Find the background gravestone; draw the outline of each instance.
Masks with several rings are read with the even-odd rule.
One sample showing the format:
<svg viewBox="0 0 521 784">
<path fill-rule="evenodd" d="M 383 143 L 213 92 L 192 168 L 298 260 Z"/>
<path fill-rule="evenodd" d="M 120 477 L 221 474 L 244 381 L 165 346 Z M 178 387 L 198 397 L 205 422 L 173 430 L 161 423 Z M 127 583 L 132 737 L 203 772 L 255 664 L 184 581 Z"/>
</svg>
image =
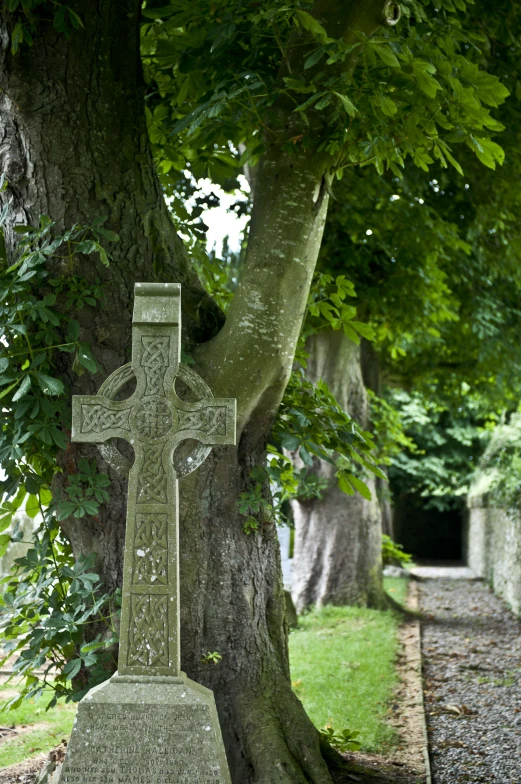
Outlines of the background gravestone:
<svg viewBox="0 0 521 784">
<path fill-rule="evenodd" d="M 105 443 L 101 453 L 117 470 L 129 472 L 122 611 L 118 674 L 94 689 L 81 701 L 60 778 L 60 784 L 231 784 L 213 694 L 180 672 L 179 631 L 178 477 L 196 469 L 206 457 L 212 444 L 235 444 L 235 401 L 214 399 L 207 385 L 192 371 L 180 366 L 180 284 L 136 284 L 132 344 L 132 362 L 115 371 L 103 384 L 97 396 L 74 396 L 72 440 L 78 442 Z M 110 440 L 123 437 L 133 445 L 136 459 L 132 468 Z M 177 376 L 201 398 L 195 403 L 181 400 L 173 387 Z M 174 465 L 176 448 L 185 440 L 196 440 L 198 445 Z M 114 400 L 133 375 L 136 379 L 136 390 L 128 400 Z"/>
</svg>

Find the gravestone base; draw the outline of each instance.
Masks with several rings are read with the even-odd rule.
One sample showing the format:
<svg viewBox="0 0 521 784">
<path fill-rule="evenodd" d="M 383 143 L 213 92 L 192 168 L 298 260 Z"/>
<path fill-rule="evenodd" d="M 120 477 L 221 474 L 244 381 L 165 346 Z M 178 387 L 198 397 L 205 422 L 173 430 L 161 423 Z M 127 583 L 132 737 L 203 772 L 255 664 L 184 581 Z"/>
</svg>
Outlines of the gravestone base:
<svg viewBox="0 0 521 784">
<path fill-rule="evenodd" d="M 231 784 L 213 693 L 182 674 L 178 677 L 115 676 L 105 683 L 91 690 L 79 704 L 78 712 L 59 779 L 59 784 Z"/>
</svg>

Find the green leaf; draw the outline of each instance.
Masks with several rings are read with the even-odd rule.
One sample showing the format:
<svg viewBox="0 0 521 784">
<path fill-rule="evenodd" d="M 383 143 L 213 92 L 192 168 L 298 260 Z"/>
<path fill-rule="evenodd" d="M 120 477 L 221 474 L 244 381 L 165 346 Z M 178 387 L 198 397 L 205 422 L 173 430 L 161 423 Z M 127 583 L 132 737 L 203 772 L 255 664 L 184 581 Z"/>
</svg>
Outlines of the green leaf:
<svg viewBox="0 0 521 784">
<path fill-rule="evenodd" d="M 3 534 L 1 535 L 0 536 L 0 557 L 4 555 L 11 541 L 11 536 L 8 534 Z"/>
<path fill-rule="evenodd" d="M 396 103 L 392 99 L 385 95 L 380 95 L 379 105 L 383 113 L 387 116 L 392 116 L 396 114 L 398 110 Z"/>
<path fill-rule="evenodd" d="M 67 676 L 67 680 L 71 680 L 77 675 L 81 668 L 82 663 L 82 659 L 73 659 L 67 663 L 63 669 L 63 675 Z"/>
<path fill-rule="evenodd" d="M 441 90 L 441 84 L 423 68 L 416 68 L 413 64 L 414 77 L 419 88 L 423 92 L 431 98 L 435 98 L 438 90 Z"/>
<path fill-rule="evenodd" d="M 337 92 L 333 93 L 339 98 L 347 113 L 352 117 L 354 117 L 357 111 L 357 110 L 353 103 L 344 95 Z"/>
<path fill-rule="evenodd" d="M 369 325 L 365 323 L 357 321 L 351 321 L 350 323 L 356 330 L 361 335 L 368 340 L 374 341 L 376 336 L 373 328 Z"/>
<path fill-rule="evenodd" d="M 372 495 L 368 487 L 363 481 L 351 474 L 347 474 L 349 481 L 354 488 L 368 501 L 372 500 Z"/>
<path fill-rule="evenodd" d="M 378 55 L 383 62 L 387 65 L 391 67 L 395 67 L 400 68 L 400 63 L 396 56 L 389 47 L 382 45 L 371 43 L 370 44 L 372 48 Z"/>
<path fill-rule="evenodd" d="M 45 394 L 51 396 L 61 396 L 64 392 L 64 385 L 60 380 L 39 372 L 34 372 L 40 387 Z"/>
<path fill-rule="evenodd" d="M 80 333 L 80 327 L 79 322 L 75 319 L 70 319 L 68 323 L 67 334 L 68 338 L 73 341 L 77 341 L 79 337 Z"/>
<path fill-rule="evenodd" d="M 295 11 L 295 16 L 300 26 L 312 33 L 313 36 L 322 43 L 330 43 L 333 39 L 329 38 L 326 31 L 319 21 L 312 16 L 308 12 L 298 9 Z"/>
<path fill-rule="evenodd" d="M 97 365 L 88 348 L 84 346 L 79 351 L 77 356 L 79 364 L 84 367 L 92 373 L 96 373 L 98 369 Z"/>
<path fill-rule="evenodd" d="M 168 6 L 163 6 L 158 8 L 144 9 L 143 8 L 141 12 L 144 17 L 151 19 L 162 19 L 167 18 L 179 12 L 175 6 L 170 5 Z"/>
<path fill-rule="evenodd" d="M 26 513 L 32 520 L 40 513 L 39 500 L 37 496 L 32 494 L 28 496 L 25 508 Z"/>
<path fill-rule="evenodd" d="M 494 170 L 496 167 L 496 162 L 502 165 L 505 158 L 505 154 L 502 147 L 490 139 L 484 138 L 477 139 L 472 135 L 470 135 L 468 144 L 475 153 L 479 160 L 486 166 Z"/>
<path fill-rule="evenodd" d="M 301 440 L 298 436 L 286 433 L 283 433 L 280 438 L 282 447 L 290 451 L 294 451 L 300 446 Z"/>
<path fill-rule="evenodd" d="M 20 45 L 23 41 L 24 37 L 24 31 L 23 24 L 18 21 L 13 30 L 11 38 L 11 51 L 14 56 L 17 52 Z"/>
<path fill-rule="evenodd" d="M 355 491 L 348 480 L 348 476 L 345 472 L 341 471 L 337 473 L 338 481 L 338 485 L 341 491 L 350 496 L 354 495 Z"/>
<path fill-rule="evenodd" d="M 19 388 L 13 396 L 12 400 L 14 402 L 18 400 L 24 396 L 29 390 L 31 386 L 31 379 L 29 374 L 25 374 Z M 4 390 L 0 397 L 2 397 L 10 390 Z"/>
</svg>

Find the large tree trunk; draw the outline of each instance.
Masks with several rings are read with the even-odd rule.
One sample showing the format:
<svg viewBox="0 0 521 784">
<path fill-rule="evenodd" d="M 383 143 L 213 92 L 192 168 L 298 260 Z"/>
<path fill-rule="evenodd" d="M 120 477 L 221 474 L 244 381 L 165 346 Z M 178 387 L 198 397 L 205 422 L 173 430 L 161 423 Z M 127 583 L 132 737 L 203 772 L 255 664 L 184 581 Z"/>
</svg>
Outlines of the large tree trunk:
<svg viewBox="0 0 521 784">
<path fill-rule="evenodd" d="M 9 256 L 16 254 L 16 237 L 12 227 L 18 224 L 38 225 L 39 215 L 48 214 L 56 223 L 57 232 L 78 223 L 87 224 L 101 215 L 110 216 L 106 226 L 116 230 L 121 240 L 111 247 L 112 261 L 109 268 L 93 262 L 93 256 L 81 257 L 74 269 L 56 266 L 53 273 L 60 276 L 79 275 L 91 280 L 101 278 L 105 285 L 104 308 L 84 308 L 78 315 L 82 329 L 81 338 L 91 345 L 102 372 L 96 376 L 75 374 L 66 366 L 62 372 L 73 394 L 93 394 L 107 375 L 129 359 L 134 281 L 173 280 L 183 283 L 183 313 L 186 331 L 194 341 L 210 337 L 221 316 L 200 286 L 181 243 L 176 234 L 157 180 L 149 148 L 144 109 L 144 90 L 137 36 L 140 3 L 136 0 L 119 3 L 102 3 L 95 14 L 87 1 L 76 5 L 86 27 L 69 42 L 49 25 L 42 23 L 31 48 L 24 47 L 15 58 L 9 52 L 9 16 L 1 26 L 0 126 L 0 164 L 9 184 L 1 199 L 11 203 L 4 233 Z M 98 568 L 109 591 L 121 584 L 125 518 L 126 482 L 112 472 L 111 502 L 101 511 L 101 525 L 89 518 L 81 522 L 70 520 L 63 525 L 77 553 L 98 552 Z M 68 474 L 74 471 L 79 453 L 99 458 L 96 448 L 73 447 L 59 459 Z"/>
<path fill-rule="evenodd" d="M 383 380 L 380 359 L 374 348 L 374 345 L 364 338 L 361 343 L 361 369 L 363 381 L 366 388 L 371 391 L 381 399 L 383 396 Z M 384 479 L 377 477 L 375 481 L 376 491 L 380 506 L 381 514 L 382 533 L 387 535 L 394 539 L 394 512 L 392 504 L 392 496 L 388 479 Z M 385 466 L 380 466 L 382 471 L 387 475 L 387 470 Z"/>
<path fill-rule="evenodd" d="M 374 496 L 370 502 L 359 495 L 347 496 L 338 488 L 334 467 L 323 461 L 317 461 L 313 471 L 329 481 L 322 499 L 292 502 L 295 524 L 295 549 L 292 594 L 299 613 L 313 605 L 321 606 L 326 604 L 380 606 L 384 604 L 381 570 L 381 516 L 374 480 L 366 477 L 366 481 Z M 368 427 L 368 400 L 362 376 L 360 360 L 360 348 L 342 333 L 329 330 L 314 335 L 309 342 L 308 376 L 314 381 L 324 379 L 341 405 L 363 429 Z"/>
<path fill-rule="evenodd" d="M 199 470 L 181 482 L 181 552 L 182 662 L 187 674 L 214 689 L 234 784 L 331 784 L 331 778 L 319 749 L 318 736 L 290 687 L 283 590 L 276 533 L 271 527 L 247 537 L 237 510 L 237 495 L 250 485 L 249 468 L 263 463 L 266 439 L 289 374 L 323 229 L 327 202 L 324 185 L 328 160 L 311 155 L 284 155 L 277 144 L 266 154 L 258 172 L 250 245 L 243 275 L 224 328 L 209 342 L 222 323 L 220 314 L 200 288 L 167 213 L 148 148 L 138 43 L 140 0 L 102 0 L 94 7 L 85 0 L 72 3 L 86 24 L 69 42 L 43 21 L 35 36 L 35 45 L 10 58 L 8 34 L 12 20 L 4 12 L 0 27 L 2 70 L 0 78 L 1 164 L 10 184 L 0 199 L 14 199 L 6 233 L 9 254 L 14 254 L 13 224 L 36 222 L 40 213 L 49 213 L 61 229 L 108 213 L 110 227 L 121 235 L 108 271 L 87 257 L 80 273 L 107 281 L 105 308 L 80 312 L 83 339 L 90 342 L 103 371 L 98 377 L 76 377 L 65 367 L 64 375 L 73 393 L 92 394 L 107 374 L 129 359 L 133 282 L 165 279 L 183 284 L 184 342 L 194 351 L 198 369 L 217 395 L 238 398 L 238 447 L 217 449 Z M 126 492 L 125 482 L 111 471 L 111 498 L 97 519 L 69 520 L 63 525 L 77 555 L 97 552 L 99 571 L 108 590 L 121 584 Z M 349 18 L 355 24 L 357 7 L 363 8 L 361 30 L 369 34 L 381 23 L 383 0 L 349 4 Z M 96 449 L 74 445 L 58 459 L 66 472 L 74 472 L 79 455 L 96 456 Z M 217 666 L 201 664 L 204 655 L 217 650 L 223 658 Z"/>
</svg>

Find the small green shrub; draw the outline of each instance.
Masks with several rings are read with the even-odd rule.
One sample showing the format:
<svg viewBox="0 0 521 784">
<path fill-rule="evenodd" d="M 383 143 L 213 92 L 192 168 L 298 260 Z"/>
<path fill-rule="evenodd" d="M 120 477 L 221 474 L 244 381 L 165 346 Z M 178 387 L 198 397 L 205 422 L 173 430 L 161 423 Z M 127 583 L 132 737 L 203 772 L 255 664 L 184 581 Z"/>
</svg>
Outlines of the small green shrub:
<svg viewBox="0 0 521 784">
<path fill-rule="evenodd" d="M 403 546 L 394 542 L 390 536 L 384 534 L 382 537 L 382 559 L 384 565 L 398 565 L 404 568 L 412 563 L 412 556 L 409 554 L 404 552 Z"/>
<path fill-rule="evenodd" d="M 329 722 L 323 729 L 319 731 L 322 738 L 331 746 L 342 753 L 349 751 L 358 751 L 361 747 L 361 743 L 356 740 L 360 733 L 346 728 L 337 732 Z"/>
</svg>

